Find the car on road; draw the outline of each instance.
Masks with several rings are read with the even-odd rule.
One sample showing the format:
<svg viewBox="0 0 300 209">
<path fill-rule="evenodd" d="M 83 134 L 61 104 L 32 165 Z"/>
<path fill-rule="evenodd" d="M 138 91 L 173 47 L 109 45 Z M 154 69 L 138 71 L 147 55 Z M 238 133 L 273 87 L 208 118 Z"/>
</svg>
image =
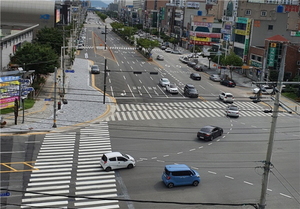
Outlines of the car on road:
<svg viewBox="0 0 300 209">
<path fill-rule="evenodd" d="M 167 85 L 166 86 L 166 91 L 172 94 L 178 94 L 178 86 L 177 88 L 176 84 L 169 83 L 171 84 Z"/>
<path fill-rule="evenodd" d="M 192 53 L 187 55 L 189 59 L 190 58 L 198 58 L 200 57 L 196 54 L 198 53 Z"/>
<path fill-rule="evenodd" d="M 239 108 L 237 106 L 233 105 L 229 105 L 228 107 L 227 105 L 226 112 L 226 116 L 233 117 L 239 117 Z"/>
<path fill-rule="evenodd" d="M 171 53 L 172 49 L 171 48 L 167 48 L 166 47 L 165 52 L 170 53 Z"/>
<path fill-rule="evenodd" d="M 208 125 L 210 126 L 205 126 L 198 131 L 197 134 L 198 139 L 202 139 L 206 141 L 211 141 L 216 138 L 220 136 L 222 136 L 223 132 L 223 129 L 219 127 L 215 126 L 214 126 Z"/>
<path fill-rule="evenodd" d="M 107 32 L 103 31 L 101 31 L 101 34 L 107 34 Z"/>
<path fill-rule="evenodd" d="M 221 80 L 220 76 L 217 74 L 214 74 L 210 75 L 209 79 L 216 82 L 220 82 Z"/>
<path fill-rule="evenodd" d="M 83 50 L 83 44 L 78 44 L 77 47 L 78 50 Z"/>
<path fill-rule="evenodd" d="M 223 85 L 230 87 L 235 87 L 236 85 L 236 83 L 232 80 L 226 79 L 224 79 L 220 81 L 220 84 Z"/>
<path fill-rule="evenodd" d="M 112 170 L 124 168 L 128 168 L 129 169 L 133 168 L 135 165 L 135 159 L 131 156 L 127 154 L 123 154 L 119 152 L 111 152 L 103 154 L 100 160 L 100 165 L 104 170 L 108 172 Z"/>
<path fill-rule="evenodd" d="M 160 49 L 161 47 L 161 50 L 165 50 L 167 47 L 165 45 L 161 45 Z"/>
<path fill-rule="evenodd" d="M 185 56 L 181 56 L 179 59 L 182 63 L 187 64 L 188 61 L 189 63 L 189 58 Z"/>
<path fill-rule="evenodd" d="M 157 58 L 155 59 L 163 61 L 164 60 L 164 56 L 162 55 L 157 55 Z"/>
<path fill-rule="evenodd" d="M 193 69 L 197 71 L 203 71 L 202 65 L 196 64 L 198 65 L 193 66 Z"/>
<path fill-rule="evenodd" d="M 170 81 L 166 78 L 161 78 L 159 81 L 160 86 L 165 87 L 165 86 L 170 84 Z"/>
<path fill-rule="evenodd" d="M 172 50 L 171 53 L 174 54 L 182 54 L 181 51 L 177 50 Z"/>
<path fill-rule="evenodd" d="M 254 94 L 257 94 L 261 88 L 261 94 L 262 93 L 263 94 L 273 94 L 274 90 L 274 88 L 270 86 L 266 85 L 262 85 L 260 89 L 259 87 L 254 88 L 252 91 Z"/>
<path fill-rule="evenodd" d="M 191 79 L 195 80 L 199 80 L 200 82 L 201 78 L 201 75 L 198 73 L 191 73 L 190 76 Z"/>
<path fill-rule="evenodd" d="M 92 65 L 91 68 L 91 73 L 94 74 L 100 74 L 100 70 L 98 65 Z"/>
<path fill-rule="evenodd" d="M 205 126 L 199 130 L 197 134 L 198 139 L 204 139 L 206 141 L 211 141 L 219 136 L 222 136 L 223 132 L 223 129 L 219 127 L 215 126 Z"/>
<path fill-rule="evenodd" d="M 234 102 L 234 98 L 233 94 L 229 93 L 221 92 L 223 93 L 219 94 L 219 99 L 223 101 L 224 102 L 229 103 L 233 103 Z"/>
<path fill-rule="evenodd" d="M 196 88 L 195 89 L 194 85 L 190 84 L 186 84 L 184 88 L 184 95 L 191 98 L 198 98 L 198 92 Z"/>
<path fill-rule="evenodd" d="M 193 67 L 193 66 L 197 65 L 197 63 L 193 61 L 188 61 L 187 64 L 189 67 Z"/>
<path fill-rule="evenodd" d="M 99 26 L 98 29 L 101 29 Z"/>
<path fill-rule="evenodd" d="M 198 186 L 200 182 L 200 177 L 199 173 L 195 170 L 184 164 L 173 164 L 171 165 L 166 165 L 163 172 L 162 176 L 162 180 L 167 187 L 169 188 L 173 188 L 174 186 L 178 186 L 189 185 Z"/>
</svg>

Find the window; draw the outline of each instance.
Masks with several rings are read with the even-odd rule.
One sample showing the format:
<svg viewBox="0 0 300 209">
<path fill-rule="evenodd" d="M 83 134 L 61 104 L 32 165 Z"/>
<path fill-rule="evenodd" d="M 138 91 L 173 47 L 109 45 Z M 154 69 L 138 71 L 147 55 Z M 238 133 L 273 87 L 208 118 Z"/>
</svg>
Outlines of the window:
<svg viewBox="0 0 300 209">
<path fill-rule="evenodd" d="M 247 9 L 245 12 L 245 15 L 251 15 L 251 10 Z"/>
<path fill-rule="evenodd" d="M 268 25 L 268 30 L 273 30 L 273 25 Z"/>
<path fill-rule="evenodd" d="M 257 57 L 257 61 L 261 62 L 262 61 L 262 57 L 258 56 Z"/>
<path fill-rule="evenodd" d="M 252 54 L 251 57 L 251 59 L 255 60 L 256 56 Z"/>
<path fill-rule="evenodd" d="M 116 158 L 114 157 L 108 159 L 111 161 L 116 161 Z"/>
<path fill-rule="evenodd" d="M 264 17 L 268 16 L 267 15 L 267 11 L 263 10 L 261 12 L 261 16 Z"/>
<path fill-rule="evenodd" d="M 212 28 L 212 33 L 221 33 L 221 28 Z"/>
<path fill-rule="evenodd" d="M 297 60 L 297 65 L 300 65 L 300 59 L 298 62 Z"/>
</svg>

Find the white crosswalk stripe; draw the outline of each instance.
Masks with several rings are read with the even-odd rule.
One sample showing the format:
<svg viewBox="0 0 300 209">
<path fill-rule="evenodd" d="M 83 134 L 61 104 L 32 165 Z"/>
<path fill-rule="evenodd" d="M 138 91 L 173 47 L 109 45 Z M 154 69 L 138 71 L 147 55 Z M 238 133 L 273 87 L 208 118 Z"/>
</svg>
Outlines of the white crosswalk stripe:
<svg viewBox="0 0 300 209">
<path fill-rule="evenodd" d="M 104 172 L 99 163 L 102 153 L 111 152 L 111 145 L 107 121 L 100 124 L 94 125 L 80 130 L 80 139 L 76 141 L 76 132 L 66 133 L 68 134 L 52 133 L 46 134 L 34 167 L 40 170 L 34 170 L 31 175 L 22 202 L 21 208 L 25 208 L 42 207 L 46 208 L 50 207 L 65 208 L 120 208 L 117 200 L 104 200 L 96 198 L 118 198 L 115 175 L 114 171 L 110 172 Z M 74 196 L 74 198 L 70 198 L 67 196 Z M 122 115 L 127 117 L 129 115 Z"/>
<path fill-rule="evenodd" d="M 107 118 L 106 121 L 142 120 L 165 119 L 187 118 L 208 117 L 225 117 L 225 109 L 229 105 L 219 101 L 209 101 L 205 102 L 201 101 L 197 101 L 195 102 L 184 102 L 162 103 L 152 103 L 130 104 L 121 104 L 117 105 L 115 114 Z M 264 108 L 255 103 L 251 102 L 241 102 L 237 101 L 233 103 L 238 106 L 240 110 L 240 117 L 258 117 L 262 116 L 269 117 L 273 113 L 263 113 Z M 283 113 L 279 113 L 279 116 L 284 116 L 288 114 Z"/>
</svg>

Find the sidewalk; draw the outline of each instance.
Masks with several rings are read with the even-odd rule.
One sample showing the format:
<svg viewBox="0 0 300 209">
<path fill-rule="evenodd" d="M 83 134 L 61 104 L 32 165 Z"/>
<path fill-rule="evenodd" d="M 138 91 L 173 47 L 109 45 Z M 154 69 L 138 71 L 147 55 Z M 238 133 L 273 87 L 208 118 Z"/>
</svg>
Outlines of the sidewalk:
<svg viewBox="0 0 300 209">
<path fill-rule="evenodd" d="M 76 58 L 73 65 L 74 73 L 66 73 L 66 85 L 67 83 L 65 98 L 68 103 L 64 105 L 61 101 L 57 91 L 56 104 L 56 121 L 54 124 L 54 73 L 49 76 L 33 107 L 30 109 L 24 111 L 24 123 L 22 123 L 23 115 L 22 111 L 19 111 L 17 125 L 14 124 L 14 113 L 7 114 L 3 115 L 4 119 L 7 123 L 4 128 L 0 129 L 1 133 L 12 133 L 35 132 L 60 131 L 64 130 L 70 126 L 79 126 L 89 122 L 97 122 L 100 118 L 108 113 L 111 107 L 110 98 L 106 96 L 106 104 L 103 104 L 103 94 L 91 86 L 86 80 L 90 81 L 89 65 L 91 64 L 88 60 Z M 57 102 L 61 102 L 61 109 L 58 111 Z M 51 99 L 51 101 L 45 101 L 45 99 Z M 56 124 L 56 129 L 52 126 Z"/>
</svg>

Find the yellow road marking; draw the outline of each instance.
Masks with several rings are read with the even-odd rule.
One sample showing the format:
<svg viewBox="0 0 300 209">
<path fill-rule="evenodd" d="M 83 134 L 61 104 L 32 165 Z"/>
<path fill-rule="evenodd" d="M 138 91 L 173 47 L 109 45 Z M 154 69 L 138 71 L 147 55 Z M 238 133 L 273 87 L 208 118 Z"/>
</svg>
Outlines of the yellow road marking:
<svg viewBox="0 0 300 209">
<path fill-rule="evenodd" d="M 27 161 L 25 162 L 16 162 L 0 163 L 0 165 L 1 165 L 5 167 L 11 169 L 7 171 L 0 171 L 0 173 L 18 172 L 23 172 L 27 171 L 40 170 L 36 168 L 33 167 L 35 166 L 29 165 L 36 162 L 37 161 Z M 18 164 L 22 164 L 27 166 L 31 168 L 32 169 L 18 170 L 8 165 L 16 165 Z"/>
</svg>

